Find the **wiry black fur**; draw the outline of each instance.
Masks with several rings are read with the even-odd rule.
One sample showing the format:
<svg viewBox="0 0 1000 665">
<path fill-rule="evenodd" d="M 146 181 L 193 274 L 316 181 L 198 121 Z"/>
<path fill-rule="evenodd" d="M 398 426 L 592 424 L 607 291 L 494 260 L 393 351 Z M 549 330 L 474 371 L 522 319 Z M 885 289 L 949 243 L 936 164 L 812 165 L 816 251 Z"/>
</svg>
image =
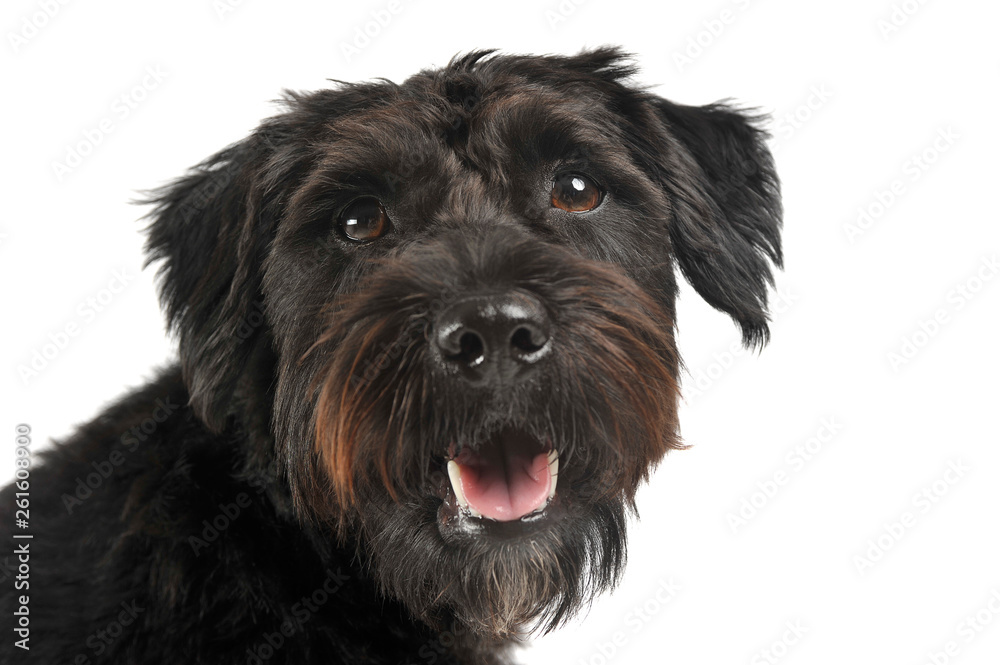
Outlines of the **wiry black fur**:
<svg viewBox="0 0 1000 665">
<path fill-rule="evenodd" d="M 37 460 L 32 476 L 31 652 L 14 650 L 8 634 L 0 647 L 0 662 L 27 656 L 41 663 L 502 663 L 525 630 L 550 630 L 616 582 L 625 562 L 625 522 L 638 486 L 667 450 L 677 447 L 677 357 L 673 334 L 676 265 L 706 300 L 739 323 L 748 346 L 766 342 L 770 262 L 781 263 L 778 183 L 758 119 L 726 105 L 679 106 L 629 84 L 634 68 L 617 49 L 603 48 L 568 57 L 506 56 L 477 51 L 397 84 L 381 81 L 286 97 L 286 110 L 154 196 L 148 258 L 159 263 L 163 305 L 180 348 L 180 361 Z M 554 348 L 543 373 L 515 386 L 467 386 L 441 373 L 427 347 L 436 311 L 460 295 L 511 289 L 533 294 L 554 320 Z M 489 524 L 465 518 L 449 502 L 442 465 L 449 446 L 476 448 L 483 439 L 515 426 L 560 451 L 559 492 L 537 521 Z M 378 196 L 391 212 L 392 232 L 371 244 L 355 245 L 337 231 L 338 211 L 361 194 Z M 551 207 L 547 195 L 553 173 L 583 171 L 605 187 L 605 201 L 591 213 L 571 214 Z M 107 642 L 99 634 L 120 617 L 124 605 L 142 609 Z M 0 495 L 0 528 L 10 530 L 13 487 Z M 0 613 L 10 618 L 15 598 L 9 581 L 0 586 Z"/>
</svg>

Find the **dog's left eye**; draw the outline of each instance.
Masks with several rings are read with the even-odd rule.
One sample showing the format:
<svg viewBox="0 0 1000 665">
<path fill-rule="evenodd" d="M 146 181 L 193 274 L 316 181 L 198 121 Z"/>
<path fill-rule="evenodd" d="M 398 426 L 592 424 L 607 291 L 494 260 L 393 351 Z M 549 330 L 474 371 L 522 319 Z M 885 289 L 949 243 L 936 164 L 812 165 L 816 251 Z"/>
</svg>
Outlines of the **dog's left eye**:
<svg viewBox="0 0 1000 665">
<path fill-rule="evenodd" d="M 359 242 L 367 242 L 378 238 L 386 234 L 390 227 L 390 220 L 384 207 L 379 200 L 373 197 L 367 196 L 354 200 L 339 214 L 339 223 L 342 231 L 347 238 Z"/>
<path fill-rule="evenodd" d="M 596 183 L 587 176 L 577 173 L 566 173 L 555 176 L 551 192 L 551 201 L 553 206 L 568 212 L 585 212 L 595 209 L 601 202 L 603 193 Z"/>
</svg>

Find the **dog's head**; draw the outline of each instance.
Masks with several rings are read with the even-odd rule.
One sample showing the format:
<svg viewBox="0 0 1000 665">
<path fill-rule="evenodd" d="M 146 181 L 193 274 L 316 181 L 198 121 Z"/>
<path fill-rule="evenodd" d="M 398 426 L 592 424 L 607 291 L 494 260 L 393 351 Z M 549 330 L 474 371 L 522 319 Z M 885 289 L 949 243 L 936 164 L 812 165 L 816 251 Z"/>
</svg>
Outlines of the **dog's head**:
<svg viewBox="0 0 1000 665">
<path fill-rule="evenodd" d="M 734 318 L 749 346 L 766 341 L 770 263 L 780 264 L 778 182 L 755 119 L 724 105 L 682 107 L 628 84 L 632 69 L 616 49 L 599 49 L 569 58 L 471 54 L 402 83 L 343 84 L 333 90 L 287 95 L 287 110 L 159 194 L 150 236 L 151 259 L 161 259 L 163 301 L 179 342 L 184 373 L 196 412 L 211 429 L 237 428 L 264 445 L 246 453 L 250 464 L 272 464 L 303 524 L 327 524 L 357 541 L 383 588 L 428 622 L 456 619 L 483 635 L 503 635 L 530 625 L 549 629 L 617 578 L 624 560 L 625 522 L 638 485 L 667 451 L 680 446 L 676 419 L 679 363 L 673 337 L 676 266 L 709 303 Z"/>
</svg>

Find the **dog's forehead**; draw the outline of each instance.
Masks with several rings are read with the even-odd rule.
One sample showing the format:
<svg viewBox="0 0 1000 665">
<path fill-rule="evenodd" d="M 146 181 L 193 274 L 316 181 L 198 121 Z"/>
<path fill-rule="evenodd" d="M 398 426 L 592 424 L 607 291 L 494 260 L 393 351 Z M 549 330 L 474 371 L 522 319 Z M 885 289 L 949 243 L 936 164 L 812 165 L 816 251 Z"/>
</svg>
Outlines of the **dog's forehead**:
<svg viewBox="0 0 1000 665">
<path fill-rule="evenodd" d="M 571 158 L 582 161 L 595 151 L 606 152 L 621 144 L 620 127 L 622 119 L 610 109 L 607 93 L 581 82 L 566 89 L 514 76 L 437 76 L 419 75 L 400 85 L 379 90 L 363 108 L 329 119 L 330 151 L 339 157 L 358 158 L 372 170 L 404 175 L 429 161 L 438 161 L 444 170 L 471 171 L 491 178 L 506 172 L 513 164 Z"/>
</svg>

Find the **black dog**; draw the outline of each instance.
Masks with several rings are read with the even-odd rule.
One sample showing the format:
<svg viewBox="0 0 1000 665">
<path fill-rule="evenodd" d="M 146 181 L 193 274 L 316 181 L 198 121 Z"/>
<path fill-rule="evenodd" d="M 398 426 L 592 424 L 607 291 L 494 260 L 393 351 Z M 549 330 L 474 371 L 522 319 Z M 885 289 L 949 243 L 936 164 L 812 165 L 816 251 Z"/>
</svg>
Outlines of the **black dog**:
<svg viewBox="0 0 1000 665">
<path fill-rule="evenodd" d="M 503 663 L 523 635 L 555 627 L 616 581 L 625 562 L 625 525 L 638 487 L 668 450 L 680 447 L 676 415 L 679 363 L 674 340 L 675 265 L 711 305 L 733 316 L 749 346 L 765 343 L 771 263 L 781 265 L 779 185 L 757 119 L 725 105 L 681 107 L 628 84 L 633 69 L 619 51 L 606 47 L 571 57 L 501 56 L 479 51 L 398 84 L 382 81 L 287 96 L 287 110 L 155 195 L 148 246 L 151 261 L 160 261 L 162 300 L 180 347 L 180 363 L 116 404 L 38 461 L 31 475 L 30 591 L 16 591 L 9 577 L 0 590 L 8 619 L 29 592 L 31 656 L 44 663 Z M 2 493 L 2 527 L 13 528 L 13 488 Z M 6 629 L 1 653 L 25 656 Z"/>
</svg>

